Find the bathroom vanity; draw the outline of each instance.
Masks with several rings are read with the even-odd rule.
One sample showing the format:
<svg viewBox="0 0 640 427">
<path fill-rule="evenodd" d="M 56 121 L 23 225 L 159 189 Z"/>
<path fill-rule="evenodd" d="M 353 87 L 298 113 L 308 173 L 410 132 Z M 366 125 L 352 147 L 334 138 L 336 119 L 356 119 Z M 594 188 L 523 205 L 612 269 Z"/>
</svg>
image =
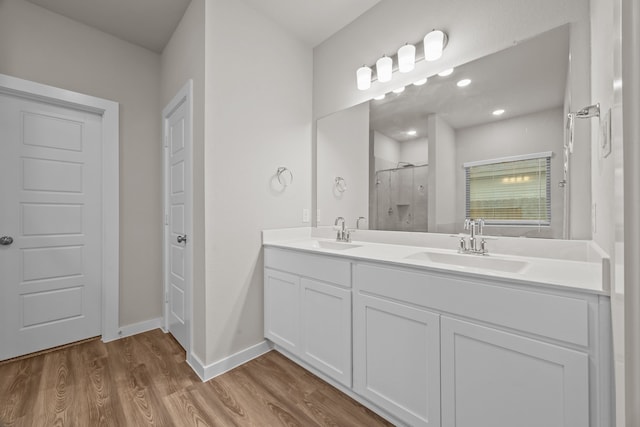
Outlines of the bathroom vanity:
<svg viewBox="0 0 640 427">
<path fill-rule="evenodd" d="M 611 426 L 612 381 L 610 304 L 606 289 L 607 259 L 589 246 L 591 242 L 567 242 L 572 248 L 562 248 L 562 241 L 554 243 L 558 252 L 528 256 L 492 253 L 487 256 L 457 254 L 454 240 L 436 234 L 429 246 L 365 242 L 342 243 L 329 239 L 264 232 L 265 337 L 274 343 L 276 349 L 396 424 L 415 426 L 502 427 L 525 426 Z M 505 237 L 498 247 L 509 247 Z M 516 242 L 521 251 L 528 242 Z M 570 259 L 559 259 L 559 253 Z"/>
</svg>

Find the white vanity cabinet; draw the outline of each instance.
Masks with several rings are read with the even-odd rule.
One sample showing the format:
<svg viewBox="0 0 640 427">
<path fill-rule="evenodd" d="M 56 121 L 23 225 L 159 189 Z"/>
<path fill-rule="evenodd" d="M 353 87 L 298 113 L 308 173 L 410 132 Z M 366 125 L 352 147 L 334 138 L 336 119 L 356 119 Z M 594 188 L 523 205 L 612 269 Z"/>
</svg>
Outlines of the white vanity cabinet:
<svg viewBox="0 0 640 427">
<path fill-rule="evenodd" d="M 346 260 L 265 247 L 265 337 L 292 354 L 347 387 L 351 387 L 352 381 L 351 333 L 351 263 Z"/>
<path fill-rule="evenodd" d="M 265 246 L 265 337 L 277 345 L 277 349 L 305 367 L 312 368 L 336 386 L 397 425 L 417 427 L 547 427 L 608 427 L 612 425 L 612 367 L 610 302 L 606 295 L 587 290 L 507 278 L 489 274 L 474 274 L 442 268 L 431 268 L 330 253 Z"/>
<path fill-rule="evenodd" d="M 440 336 L 439 315 L 427 310 L 420 309 L 374 296 L 358 295 L 355 301 L 354 312 L 354 388 L 356 392 L 411 426 L 440 426 Z"/>
<path fill-rule="evenodd" d="M 606 355 L 600 353 L 603 328 L 598 327 L 608 311 L 599 312 L 602 308 L 597 295 L 516 285 L 503 281 L 379 264 L 357 262 L 354 266 L 354 390 L 409 426 L 475 427 L 523 427 L 556 426 L 569 427 L 608 426 L 609 404 L 606 391 L 609 386 Z"/>
</svg>

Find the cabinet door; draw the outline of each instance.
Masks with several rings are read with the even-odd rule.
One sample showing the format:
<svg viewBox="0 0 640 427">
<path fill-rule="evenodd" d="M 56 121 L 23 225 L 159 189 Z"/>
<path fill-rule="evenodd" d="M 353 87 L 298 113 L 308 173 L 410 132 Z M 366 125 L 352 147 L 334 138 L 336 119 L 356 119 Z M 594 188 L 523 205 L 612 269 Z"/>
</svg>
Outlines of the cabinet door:
<svg viewBox="0 0 640 427">
<path fill-rule="evenodd" d="M 300 331 L 299 303 L 300 287 L 300 280 L 297 276 L 265 268 L 264 289 L 264 314 L 265 336 L 276 344 L 296 355 L 299 353 Z"/>
<path fill-rule="evenodd" d="M 301 335 L 302 353 L 301 357 L 308 363 L 346 386 L 351 388 L 351 291 L 313 280 L 301 278 L 301 304 L 302 328 Z"/>
<path fill-rule="evenodd" d="M 387 300 L 357 293 L 355 297 L 354 318 L 354 389 L 369 400 L 411 426 L 440 426 L 440 359 L 439 336 L 439 315 Z"/>
<path fill-rule="evenodd" d="M 588 355 L 580 352 L 486 327 L 441 316 L 442 374 L 442 427 L 538 427 L 543 426 L 584 427 L 589 425 Z"/>
</svg>

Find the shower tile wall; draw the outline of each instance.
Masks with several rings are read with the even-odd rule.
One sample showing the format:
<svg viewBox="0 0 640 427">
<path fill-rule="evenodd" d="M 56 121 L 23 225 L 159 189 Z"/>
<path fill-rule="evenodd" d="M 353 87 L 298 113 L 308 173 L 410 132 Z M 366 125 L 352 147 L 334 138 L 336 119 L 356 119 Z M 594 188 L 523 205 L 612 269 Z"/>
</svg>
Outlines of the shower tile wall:
<svg viewBox="0 0 640 427">
<path fill-rule="evenodd" d="M 409 167 L 379 171 L 376 174 L 376 229 L 398 231 L 427 231 L 427 175 L 428 167 L 426 166 Z"/>
</svg>

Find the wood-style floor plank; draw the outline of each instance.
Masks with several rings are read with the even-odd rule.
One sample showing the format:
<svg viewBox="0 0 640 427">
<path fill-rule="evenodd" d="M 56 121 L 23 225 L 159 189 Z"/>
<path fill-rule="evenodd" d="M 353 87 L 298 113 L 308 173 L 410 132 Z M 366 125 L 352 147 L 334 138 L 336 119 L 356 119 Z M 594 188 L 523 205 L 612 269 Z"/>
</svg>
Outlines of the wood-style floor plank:
<svg viewBox="0 0 640 427">
<path fill-rule="evenodd" d="M 278 353 L 270 352 L 208 382 L 202 383 L 185 361 L 185 352 L 170 335 L 155 330 L 105 344 L 96 340 L 18 360 L 0 364 L 0 427 L 45 426 L 195 426 L 199 427 L 256 426 L 324 426 L 329 427 L 350 426 L 391 426 L 385 420 Z"/>
</svg>

